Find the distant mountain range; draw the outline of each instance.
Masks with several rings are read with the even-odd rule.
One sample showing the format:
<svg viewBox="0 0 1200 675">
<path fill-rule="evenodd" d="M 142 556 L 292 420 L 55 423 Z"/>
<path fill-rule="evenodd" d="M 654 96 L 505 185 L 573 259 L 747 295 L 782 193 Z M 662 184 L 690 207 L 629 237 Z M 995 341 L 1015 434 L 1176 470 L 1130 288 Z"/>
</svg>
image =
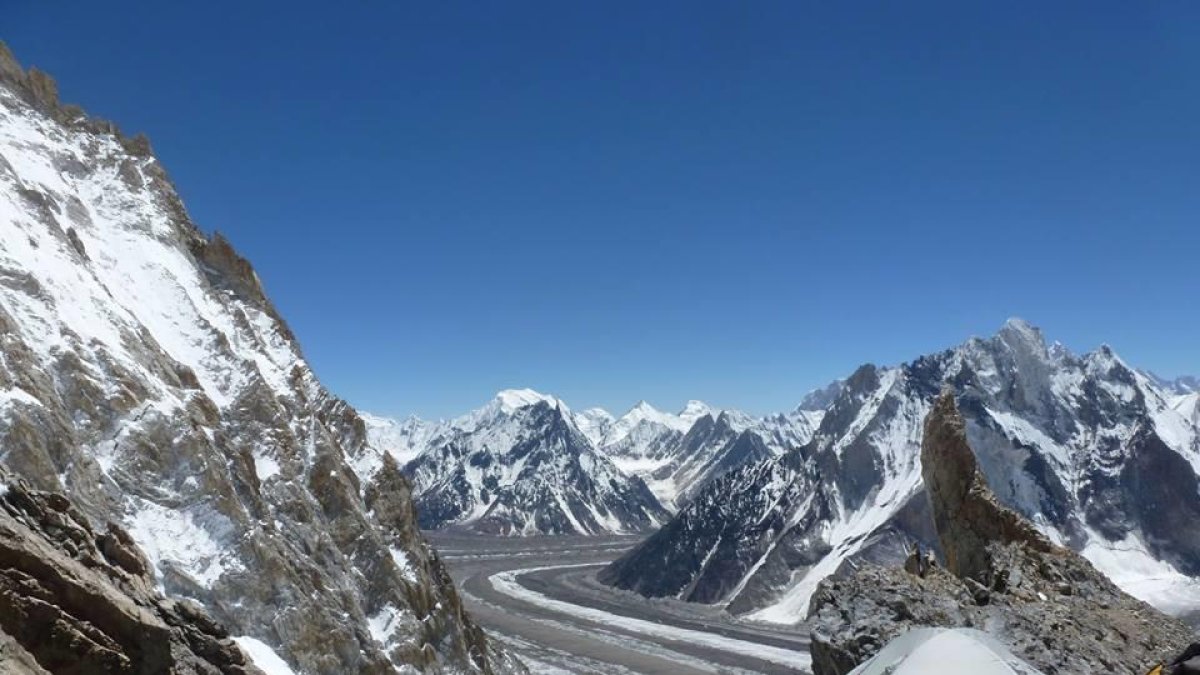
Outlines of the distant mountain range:
<svg viewBox="0 0 1200 675">
<path fill-rule="evenodd" d="M 846 378 L 810 393 L 790 412 L 760 418 L 691 400 L 679 414 L 665 413 L 642 401 L 618 418 L 599 408 L 575 412 L 559 399 L 527 390 L 506 391 L 482 409 L 447 423 L 365 417 L 373 445 L 405 462 L 423 527 L 459 527 L 483 532 L 526 533 L 658 531 L 601 575 L 607 582 L 645 594 L 718 604 L 761 620 L 791 623 L 802 617 L 817 581 L 861 560 L 896 561 L 913 541 L 936 548 L 922 490 L 919 457 L 921 421 L 943 386 L 954 386 L 986 474 L 1001 499 L 1030 518 L 1052 538 L 1079 551 L 1133 594 L 1172 611 L 1200 605 L 1200 490 L 1200 391 L 1194 378 L 1165 379 L 1128 366 L 1107 346 L 1078 357 L 1058 343 L 1047 344 L 1038 328 L 1014 318 L 995 335 L 892 367 L 863 366 Z"/>
<path fill-rule="evenodd" d="M 412 481 L 421 526 L 429 528 L 455 527 L 496 534 L 595 534 L 645 531 L 665 524 L 676 505 L 706 482 L 745 462 L 775 456 L 808 440 L 820 413 L 805 411 L 759 419 L 734 411 L 718 411 L 692 400 L 678 415 L 659 411 L 643 401 L 618 418 L 598 408 L 575 413 L 557 398 L 526 389 L 501 391 L 487 406 L 450 421 L 426 422 L 412 417 L 401 422 L 375 416 L 364 416 L 370 441 L 381 453 L 394 457 Z M 366 476 L 374 470 L 369 461 L 358 469 Z"/>
</svg>

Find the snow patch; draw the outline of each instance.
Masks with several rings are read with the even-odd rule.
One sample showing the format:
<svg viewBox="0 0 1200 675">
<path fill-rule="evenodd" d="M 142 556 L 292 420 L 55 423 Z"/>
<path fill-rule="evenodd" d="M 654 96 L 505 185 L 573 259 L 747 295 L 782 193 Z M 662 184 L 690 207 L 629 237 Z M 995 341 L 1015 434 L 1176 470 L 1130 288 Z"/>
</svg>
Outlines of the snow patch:
<svg viewBox="0 0 1200 675">
<path fill-rule="evenodd" d="M 225 560 L 229 553 L 187 512 L 165 507 L 135 497 L 137 505 L 126 519 L 126 529 L 153 564 L 161 587 L 164 565 L 169 565 L 185 573 L 200 586 L 209 588 L 227 571 L 235 568 Z"/>
<path fill-rule="evenodd" d="M 19 405 L 41 407 L 41 402 L 30 394 L 19 388 L 15 388 L 7 390 L 0 391 L 0 418 L 6 418 L 13 408 Z"/>
<path fill-rule="evenodd" d="M 372 616 L 368 617 L 368 628 L 374 640 L 385 647 L 393 640 L 395 632 L 401 625 L 401 619 L 405 616 L 406 612 L 393 606 L 388 605 Z"/>
<path fill-rule="evenodd" d="M 410 560 L 407 552 L 393 545 L 389 547 L 390 554 L 402 577 L 410 583 L 415 584 L 419 583 L 419 579 L 415 568 Z"/>
<path fill-rule="evenodd" d="M 269 646 L 257 639 L 247 636 L 238 636 L 233 639 L 254 664 L 268 675 L 297 675 L 295 671 Z"/>
<path fill-rule="evenodd" d="M 509 389 L 498 392 L 495 399 L 505 413 L 511 413 L 521 408 L 532 406 L 545 402 L 549 404 L 552 408 L 559 407 L 565 412 L 568 410 L 564 403 L 556 397 L 545 395 L 531 389 Z"/>
<path fill-rule="evenodd" d="M 1097 532 L 1088 529 L 1088 541 L 1080 553 L 1124 591 L 1169 614 L 1180 614 L 1194 610 L 1200 605 L 1200 581 L 1184 575 L 1168 563 L 1154 558 L 1141 539 L 1133 532 L 1120 541 L 1109 541 Z"/>
<path fill-rule="evenodd" d="M 260 452 L 256 452 L 253 456 L 257 476 L 260 482 L 264 482 L 280 473 L 280 467 L 278 463 L 275 459 Z"/>
</svg>

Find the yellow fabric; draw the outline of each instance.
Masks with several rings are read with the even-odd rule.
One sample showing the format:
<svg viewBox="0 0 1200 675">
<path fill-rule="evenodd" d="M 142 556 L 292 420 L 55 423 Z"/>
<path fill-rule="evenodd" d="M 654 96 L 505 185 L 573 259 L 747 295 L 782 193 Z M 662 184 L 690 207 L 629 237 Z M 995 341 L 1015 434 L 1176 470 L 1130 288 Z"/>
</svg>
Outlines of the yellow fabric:
<svg viewBox="0 0 1200 675">
<path fill-rule="evenodd" d="M 1162 664 L 1155 666 L 1152 670 L 1147 673 L 1147 675 L 1162 675 L 1163 669 Z"/>
</svg>

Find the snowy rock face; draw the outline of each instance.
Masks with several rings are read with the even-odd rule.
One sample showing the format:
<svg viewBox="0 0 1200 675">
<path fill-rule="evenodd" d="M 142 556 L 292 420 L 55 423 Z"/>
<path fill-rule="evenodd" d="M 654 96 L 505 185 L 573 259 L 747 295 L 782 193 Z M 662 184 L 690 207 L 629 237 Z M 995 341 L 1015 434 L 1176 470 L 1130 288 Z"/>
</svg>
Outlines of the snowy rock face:
<svg viewBox="0 0 1200 675">
<path fill-rule="evenodd" d="M 793 418 L 782 416 L 759 420 L 753 420 L 733 412 L 725 411 L 713 414 L 708 412 L 699 418 L 682 437 L 669 437 L 651 458 L 655 463 L 651 466 L 640 467 L 652 488 L 673 510 L 688 502 L 695 493 L 713 480 L 742 465 L 777 456 L 787 447 L 800 447 L 812 436 L 812 428 L 805 417 Z"/>
<path fill-rule="evenodd" d="M 208 238 L 195 228 L 146 140 L 123 137 L 113 125 L 88 118 L 77 108 L 59 104 L 52 80 L 36 71 L 24 72 L 0 45 L 0 461 L 36 489 L 64 492 L 93 523 L 120 522 L 148 557 L 154 582 L 167 596 L 194 599 L 231 632 L 270 646 L 301 672 L 379 672 L 439 668 L 467 672 L 503 671 L 510 666 L 467 618 L 440 562 L 418 535 L 407 484 L 392 461 L 375 461 L 370 476 L 351 470 L 379 454 L 368 445 L 365 423 L 353 409 L 324 390 L 302 357 L 294 337 L 271 304 L 251 267 L 219 236 Z"/>
<path fill-rule="evenodd" d="M 1047 347 L 1038 329 L 1014 319 L 991 339 L 972 339 L 961 346 L 893 368 L 862 367 L 839 385 L 811 441 L 797 451 L 736 469 L 703 489 L 666 526 L 603 573 L 608 582 L 649 595 L 720 603 L 756 619 L 787 623 L 802 620 L 816 584 L 851 560 L 898 561 L 906 541 L 937 547 L 923 487 L 920 458 L 921 423 L 944 384 L 953 383 L 981 469 L 1001 501 L 1029 519 L 1052 540 L 1079 551 L 1127 591 L 1173 613 L 1200 603 L 1200 497 L 1197 474 L 1200 464 L 1200 434 L 1188 400 L 1125 365 L 1108 347 L 1077 357 L 1058 345 Z"/>
<path fill-rule="evenodd" d="M 421 527 L 430 528 L 455 526 L 488 533 L 510 535 L 543 534 L 594 534 L 644 531 L 665 521 L 668 515 L 640 478 L 624 474 L 606 457 L 598 453 L 570 410 L 561 401 L 527 390 L 502 391 L 490 404 L 472 413 L 429 430 L 426 447 L 404 469 L 412 480 Z"/>
</svg>

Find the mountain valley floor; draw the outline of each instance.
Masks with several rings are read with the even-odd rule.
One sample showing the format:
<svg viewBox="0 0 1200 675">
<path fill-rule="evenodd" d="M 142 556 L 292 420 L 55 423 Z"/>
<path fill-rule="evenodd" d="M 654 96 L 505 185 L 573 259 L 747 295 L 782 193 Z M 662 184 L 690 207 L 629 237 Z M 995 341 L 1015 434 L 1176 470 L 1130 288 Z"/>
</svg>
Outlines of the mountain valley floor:
<svg viewBox="0 0 1200 675">
<path fill-rule="evenodd" d="M 808 636 L 804 628 L 778 628 L 748 624 L 710 606 L 664 599 L 650 600 L 605 586 L 595 580 L 595 572 L 637 543 L 641 536 L 576 537 L 572 536 L 509 538 L 439 532 L 424 532 L 440 553 L 463 595 L 467 608 L 493 639 L 497 640 L 524 659 L 533 673 L 647 673 L 651 674 L 746 673 L 774 674 L 808 672 L 810 664 Z"/>
</svg>

